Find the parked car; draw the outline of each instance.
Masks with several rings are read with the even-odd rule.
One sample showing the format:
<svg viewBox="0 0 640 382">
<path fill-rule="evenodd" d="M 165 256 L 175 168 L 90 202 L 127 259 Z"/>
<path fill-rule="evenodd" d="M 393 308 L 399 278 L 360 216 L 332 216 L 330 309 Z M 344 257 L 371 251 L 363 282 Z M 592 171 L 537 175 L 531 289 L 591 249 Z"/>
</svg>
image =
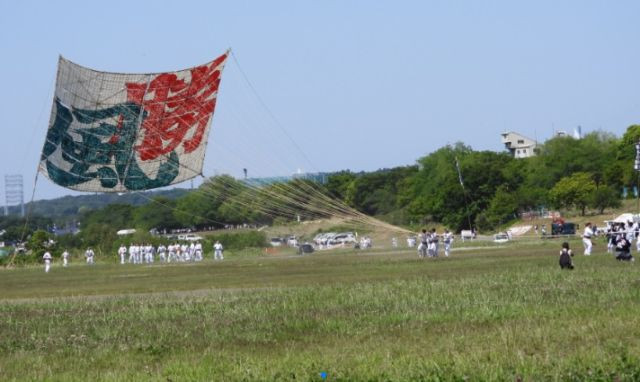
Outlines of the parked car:
<svg viewBox="0 0 640 382">
<path fill-rule="evenodd" d="M 552 235 L 575 235 L 576 233 L 576 227 L 575 223 L 567 222 L 563 223 L 556 223 L 552 224 Z"/>
<path fill-rule="evenodd" d="M 344 233 L 339 233 L 333 236 L 329 241 L 330 244 L 352 244 L 356 242 L 356 238 L 354 234 L 351 232 L 348 232 Z"/>
<path fill-rule="evenodd" d="M 293 236 L 288 236 L 286 239 L 286 244 L 290 247 L 297 247 L 298 245 L 298 241 L 296 237 L 292 235 Z"/>
<path fill-rule="evenodd" d="M 509 241 L 509 237 L 506 233 L 502 232 L 499 233 L 494 235 L 494 240 L 492 240 L 496 243 L 505 243 Z"/>
<path fill-rule="evenodd" d="M 298 253 L 302 255 L 303 254 L 308 253 L 312 253 L 314 252 L 314 248 L 311 244 L 307 243 L 303 243 L 305 244 L 300 245 L 298 249 Z"/>
<path fill-rule="evenodd" d="M 183 235 L 178 235 L 178 239 L 180 240 L 189 241 L 200 241 L 204 239 L 200 236 L 193 234 L 185 234 Z"/>
<path fill-rule="evenodd" d="M 328 233 L 323 233 L 319 234 L 314 237 L 314 242 L 318 245 L 326 245 L 330 243 L 330 240 L 337 234 L 334 232 L 330 232 Z"/>
<path fill-rule="evenodd" d="M 270 245 L 273 247 L 278 247 L 283 245 L 284 241 L 284 239 L 279 237 L 275 237 L 270 239 Z"/>
</svg>

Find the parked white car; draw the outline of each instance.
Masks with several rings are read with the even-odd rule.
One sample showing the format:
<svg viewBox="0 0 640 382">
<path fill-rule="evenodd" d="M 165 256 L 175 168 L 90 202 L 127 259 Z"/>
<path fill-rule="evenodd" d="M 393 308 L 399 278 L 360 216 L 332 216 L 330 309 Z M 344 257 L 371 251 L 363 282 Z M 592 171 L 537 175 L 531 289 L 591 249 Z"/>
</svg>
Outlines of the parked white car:
<svg viewBox="0 0 640 382">
<path fill-rule="evenodd" d="M 501 232 L 499 233 L 494 235 L 494 240 L 492 240 L 496 243 L 505 243 L 509 241 L 509 235 L 503 232 Z"/>
<path fill-rule="evenodd" d="M 193 234 L 185 234 L 183 235 L 178 235 L 178 239 L 180 240 L 189 241 L 199 241 L 203 240 L 203 237 Z"/>
<path fill-rule="evenodd" d="M 283 245 L 284 239 L 277 237 L 275 237 L 270 239 L 270 245 L 273 247 L 278 247 Z"/>
<path fill-rule="evenodd" d="M 323 233 L 319 234 L 314 237 L 314 242 L 318 245 L 324 245 L 322 246 L 329 244 L 330 240 L 337 234 L 334 232 L 331 232 L 327 233 Z"/>
<path fill-rule="evenodd" d="M 343 233 L 339 233 L 333 236 L 329 241 L 330 244 L 352 244 L 356 242 L 357 241 L 355 235 L 351 232 L 347 232 Z"/>
</svg>

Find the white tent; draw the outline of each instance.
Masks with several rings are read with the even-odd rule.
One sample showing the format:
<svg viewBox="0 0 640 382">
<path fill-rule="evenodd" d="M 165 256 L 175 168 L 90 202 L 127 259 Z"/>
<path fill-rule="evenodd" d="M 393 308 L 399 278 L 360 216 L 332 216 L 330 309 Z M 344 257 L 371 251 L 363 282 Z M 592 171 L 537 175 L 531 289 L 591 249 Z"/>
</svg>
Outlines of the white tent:
<svg viewBox="0 0 640 382">
<path fill-rule="evenodd" d="M 630 213 L 624 213 L 620 215 L 615 219 L 614 218 L 613 222 L 620 223 L 626 223 L 630 221 L 634 222 L 634 215 Z"/>
</svg>

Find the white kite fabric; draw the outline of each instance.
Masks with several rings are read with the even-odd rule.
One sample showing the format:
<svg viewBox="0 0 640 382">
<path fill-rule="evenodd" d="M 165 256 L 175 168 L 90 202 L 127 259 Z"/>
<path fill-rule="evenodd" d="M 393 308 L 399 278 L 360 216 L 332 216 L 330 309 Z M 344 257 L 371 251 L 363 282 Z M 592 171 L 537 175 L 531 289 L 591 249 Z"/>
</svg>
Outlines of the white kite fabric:
<svg viewBox="0 0 640 382">
<path fill-rule="evenodd" d="M 214 60 L 201 66 L 174 72 L 147 74 L 129 74 L 102 72 L 83 67 L 60 56 L 53 104 L 46 139 L 38 169 L 56 184 L 71 189 L 90 192 L 122 192 L 152 189 L 185 181 L 201 174 L 210 126 L 215 108 L 221 76 L 229 51 Z"/>
</svg>

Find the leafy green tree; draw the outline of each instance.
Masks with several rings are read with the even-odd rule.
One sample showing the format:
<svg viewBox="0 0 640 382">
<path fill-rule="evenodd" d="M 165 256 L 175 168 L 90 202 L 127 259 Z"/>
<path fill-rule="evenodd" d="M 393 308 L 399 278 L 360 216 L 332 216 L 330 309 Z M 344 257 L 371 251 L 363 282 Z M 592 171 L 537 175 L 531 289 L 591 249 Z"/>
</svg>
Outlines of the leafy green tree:
<svg viewBox="0 0 640 382">
<path fill-rule="evenodd" d="M 219 215 L 219 209 L 229 198 L 243 193 L 247 190 L 247 186 L 241 182 L 228 175 L 220 175 L 208 179 L 196 190 L 189 193 L 185 196 L 178 199 L 176 205 L 176 209 L 174 215 L 177 221 L 183 226 L 221 226 L 223 222 Z"/>
<path fill-rule="evenodd" d="M 118 230 L 116 226 L 105 223 L 93 223 L 83 227 L 78 235 L 82 244 L 82 251 L 88 247 L 93 247 L 97 255 L 109 252 L 113 244 L 118 238 L 116 233 Z"/>
<path fill-rule="evenodd" d="M 155 197 L 151 203 L 136 207 L 133 213 L 134 226 L 146 230 L 153 228 L 160 230 L 177 228 L 181 226 L 175 217 L 174 212 L 176 205 L 176 201 L 163 197 Z"/>
<path fill-rule="evenodd" d="M 105 225 L 113 227 L 117 230 L 122 229 L 131 228 L 133 224 L 133 212 L 135 207 L 124 204 L 112 204 L 98 210 L 89 211 L 81 220 L 81 227 L 85 227 L 93 225 Z"/>
<path fill-rule="evenodd" d="M 508 191 L 507 187 L 503 185 L 498 187 L 485 213 L 487 221 L 492 229 L 504 223 L 517 217 L 518 203 L 516 194 Z"/>
<path fill-rule="evenodd" d="M 38 259 L 42 257 L 46 250 L 53 250 L 52 244 L 50 242 L 51 236 L 48 232 L 41 230 L 36 230 L 30 237 L 27 243 L 27 249 L 31 251 L 34 256 Z"/>
<path fill-rule="evenodd" d="M 456 230 L 467 228 L 474 223 L 476 216 L 488 208 L 497 188 L 502 185 L 508 185 L 513 181 L 505 176 L 505 170 L 514 159 L 508 153 L 497 153 L 489 151 L 476 152 L 464 145 L 459 143 L 453 146 L 447 146 L 419 160 L 420 170 L 409 183 L 413 185 L 412 194 L 412 200 L 408 206 L 408 211 L 413 220 L 420 222 L 430 220 L 442 223 Z M 456 157 L 459 163 L 465 189 L 461 186 L 456 166 Z M 401 197 L 407 198 L 406 194 Z"/>
<path fill-rule="evenodd" d="M 596 189 L 596 185 L 591 174 L 583 172 L 577 172 L 570 176 L 561 179 L 550 191 L 549 195 L 550 199 L 554 205 L 559 208 L 569 208 L 574 207 L 580 210 L 584 217 L 586 208 L 592 199 L 592 195 Z"/>
<path fill-rule="evenodd" d="M 530 186 L 520 186 L 516 192 L 518 207 L 519 210 L 526 211 L 536 210 L 543 206 L 547 203 L 548 190 L 544 189 L 540 187 Z"/>
<path fill-rule="evenodd" d="M 215 213 L 213 206 L 205 194 L 201 192 L 196 191 L 188 194 L 177 200 L 174 212 L 174 218 L 181 226 L 186 227 L 200 226 L 206 224 L 208 221 L 207 217 Z"/>
<path fill-rule="evenodd" d="M 620 183 L 609 182 L 613 184 L 631 186 L 636 184 L 638 173 L 633 169 L 636 153 L 635 146 L 640 140 L 640 125 L 630 125 L 627 129 L 620 140 L 618 144 L 616 156 L 617 161 L 617 165 L 615 169 L 615 173 L 611 174 L 609 178 L 620 179 Z"/>
<path fill-rule="evenodd" d="M 346 186 L 345 199 L 347 204 L 369 215 L 379 215 L 388 213 L 402 207 L 399 203 L 399 197 L 400 191 L 406 179 L 418 173 L 418 166 L 405 166 L 388 169 L 384 169 L 358 176 Z"/>
<path fill-rule="evenodd" d="M 596 185 L 602 183 L 605 178 L 605 169 L 615 161 L 619 141 L 611 134 L 597 131 L 586 135 L 580 140 L 569 137 L 557 137 L 550 139 L 540 146 L 538 156 L 527 159 L 528 168 L 526 170 L 527 174 L 523 186 L 528 187 L 535 186 L 550 189 L 561 179 L 577 172 L 586 172 L 591 174 Z"/>
<path fill-rule="evenodd" d="M 334 173 L 328 176 L 327 184 L 325 186 L 331 196 L 337 198 L 341 200 L 345 200 L 348 187 L 356 178 L 355 174 L 347 170 Z"/>
<path fill-rule="evenodd" d="M 598 210 L 601 215 L 606 208 L 617 208 L 621 206 L 621 199 L 620 195 L 614 188 L 607 186 L 599 186 L 592 194 L 589 202 L 589 206 Z"/>
</svg>

